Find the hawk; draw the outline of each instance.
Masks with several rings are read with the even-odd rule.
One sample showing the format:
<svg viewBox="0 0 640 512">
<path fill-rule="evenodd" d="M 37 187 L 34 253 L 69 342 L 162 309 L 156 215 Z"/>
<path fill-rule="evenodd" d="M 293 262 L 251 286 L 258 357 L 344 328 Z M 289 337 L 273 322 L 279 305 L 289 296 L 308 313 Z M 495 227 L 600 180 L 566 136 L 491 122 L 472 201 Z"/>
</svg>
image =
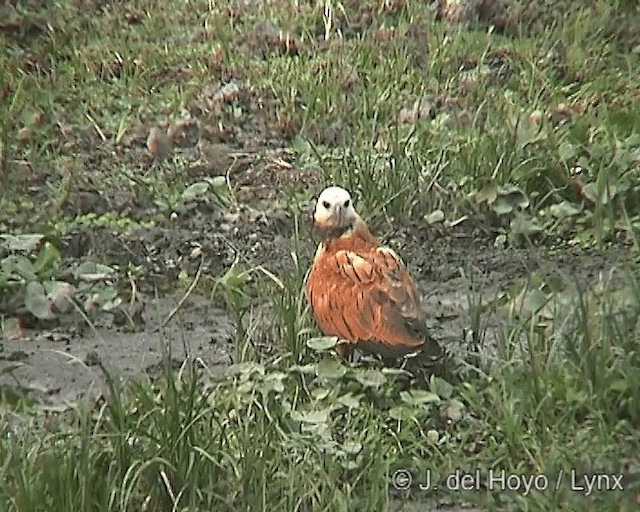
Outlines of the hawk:
<svg viewBox="0 0 640 512">
<path fill-rule="evenodd" d="M 323 236 L 315 256 L 305 286 L 305 295 L 315 322 L 324 335 L 338 337 L 337 352 L 343 357 L 351 353 L 354 348 L 379 355 L 387 361 L 414 353 L 425 355 L 434 360 L 442 356 L 440 346 L 430 337 L 425 321 L 425 315 L 418 292 L 400 257 L 392 249 L 380 245 L 356 211 L 350 193 L 341 187 L 332 186 L 322 191 L 317 200 L 313 221 L 314 228 Z"/>
</svg>

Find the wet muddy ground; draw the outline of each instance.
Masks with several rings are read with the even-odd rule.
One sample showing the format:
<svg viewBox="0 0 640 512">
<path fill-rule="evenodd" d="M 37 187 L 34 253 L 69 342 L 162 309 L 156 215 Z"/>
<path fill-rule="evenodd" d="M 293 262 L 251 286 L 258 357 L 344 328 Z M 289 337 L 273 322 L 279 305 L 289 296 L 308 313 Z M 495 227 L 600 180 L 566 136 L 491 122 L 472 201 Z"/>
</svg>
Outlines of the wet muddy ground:
<svg viewBox="0 0 640 512">
<path fill-rule="evenodd" d="M 235 357 L 236 332 L 233 318 L 216 300 L 192 293 L 169 322 L 159 328 L 183 295 L 174 293 L 159 297 L 147 285 L 140 296 L 141 312 L 135 328 L 111 322 L 91 328 L 80 320 L 72 324 L 25 330 L 23 339 L 4 340 L 0 358 L 13 369 L 0 376 L 0 385 L 6 390 L 20 391 L 36 402 L 57 408 L 75 403 L 82 397 L 95 398 L 104 392 L 104 376 L 101 365 L 123 378 L 155 373 L 169 350 L 174 364 L 179 365 L 186 357 L 199 358 L 215 374 L 223 373 Z M 388 241 L 401 253 L 422 289 L 430 324 L 436 337 L 451 345 L 462 344 L 470 327 L 469 302 L 494 300 L 516 282 L 522 285 L 532 273 L 545 278 L 555 278 L 562 288 L 580 285 L 585 289 L 594 286 L 602 276 L 615 281 L 621 281 L 628 252 L 621 246 L 603 251 L 573 247 L 526 249 L 519 250 L 495 247 L 491 240 L 461 231 L 455 233 L 435 232 L 425 227 L 403 228 Z M 243 225 L 247 232 L 257 231 L 262 246 L 259 251 L 251 251 L 252 236 L 239 248 L 253 265 L 259 264 L 281 276 L 291 264 L 293 225 L 289 222 L 269 219 L 262 223 Z M 149 249 L 160 258 L 171 259 L 195 241 L 201 241 L 205 254 L 211 254 L 209 271 L 215 271 L 214 232 L 213 228 L 200 232 L 179 230 L 148 234 L 156 243 L 165 243 L 163 249 Z M 87 251 L 103 261 L 110 260 L 107 251 L 121 244 L 129 248 L 129 256 L 140 245 L 132 244 L 122 235 L 115 235 L 113 240 L 98 233 L 92 235 L 101 241 Z M 495 340 L 505 323 L 505 314 L 485 315 L 488 343 Z M 299 248 L 301 265 L 308 266 L 315 242 L 308 236 Z M 226 265 L 226 257 L 218 254 L 220 269 Z M 254 300 L 257 309 L 266 301 Z"/>
</svg>

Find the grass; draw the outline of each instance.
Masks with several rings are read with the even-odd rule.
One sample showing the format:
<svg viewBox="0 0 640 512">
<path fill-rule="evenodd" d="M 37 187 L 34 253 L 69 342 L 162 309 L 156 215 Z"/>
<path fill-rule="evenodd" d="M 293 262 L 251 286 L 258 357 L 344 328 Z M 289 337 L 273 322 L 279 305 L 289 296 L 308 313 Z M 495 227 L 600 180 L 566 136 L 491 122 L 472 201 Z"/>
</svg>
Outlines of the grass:
<svg viewBox="0 0 640 512">
<path fill-rule="evenodd" d="M 241 187 L 228 176 L 230 199 L 199 175 L 190 151 L 176 152 L 169 161 L 150 166 L 143 151 L 147 125 L 184 120 L 187 111 L 200 122 L 198 137 L 213 134 L 243 152 L 261 155 L 274 148 L 300 173 L 312 172 L 322 183 L 339 182 L 354 192 L 360 210 L 377 232 L 440 213 L 443 223 L 470 222 L 513 245 L 564 243 L 605 246 L 621 237 L 629 240 L 628 250 L 637 255 L 639 145 L 639 38 L 631 30 L 640 17 L 632 5 L 596 1 L 570 9 L 552 24 L 520 19 L 517 37 L 480 27 L 454 27 L 434 19 L 434 8 L 421 2 L 374 2 L 369 11 L 354 2 L 264 3 L 141 0 L 127 3 L 47 4 L 20 3 L 0 25 L 4 39 L 0 63 L 0 230 L 16 234 L 42 233 L 56 238 L 79 226 L 107 227 L 120 232 L 170 225 L 169 214 L 191 215 L 194 190 L 211 211 L 226 210 L 235 204 Z M 168 364 L 159 378 L 122 384 L 112 375 L 103 401 L 45 419 L 37 410 L 23 416 L 27 429 L 0 422 L 0 507 L 6 511 L 66 510 L 422 510 L 436 502 L 471 503 L 483 510 L 636 510 L 640 487 L 639 329 L 640 285 L 632 267 L 622 287 L 601 278 L 588 290 L 569 294 L 533 277 L 524 289 L 512 287 L 488 309 L 477 295 L 469 296 L 468 324 L 481 353 L 460 366 L 455 379 L 430 378 L 410 384 L 402 373 L 379 367 L 339 362 L 305 344 L 314 331 L 305 312 L 302 294 L 304 245 L 297 224 L 287 271 L 277 275 L 235 265 L 202 282 L 222 295 L 238 321 L 237 364 L 226 378 L 215 377 L 201 360 L 188 360 L 177 372 Z M 409 470 L 416 480 L 444 481 L 447 475 L 479 469 L 483 485 L 475 491 L 399 489 L 398 470 Z M 490 489 L 486 476 L 499 470 L 528 479 L 537 476 L 538 491 Z M 313 191 L 293 183 L 277 198 L 299 223 Z M 624 491 L 586 493 L 584 476 L 624 473 Z M 85 189 L 110 200 L 106 213 L 80 212 L 68 206 Z M 270 298 L 268 321 L 250 315 L 249 287 Z M 219 84 L 240 83 L 237 95 L 211 108 Z M 112 202 L 124 192 L 136 198 L 129 210 L 111 211 Z M 508 316 L 503 330 L 486 327 L 498 308 Z M 16 408 L 2 399 L 2 417 L 10 419 Z M 6 287 L 1 267 L 0 292 L 6 297 L 16 289 Z"/>
</svg>

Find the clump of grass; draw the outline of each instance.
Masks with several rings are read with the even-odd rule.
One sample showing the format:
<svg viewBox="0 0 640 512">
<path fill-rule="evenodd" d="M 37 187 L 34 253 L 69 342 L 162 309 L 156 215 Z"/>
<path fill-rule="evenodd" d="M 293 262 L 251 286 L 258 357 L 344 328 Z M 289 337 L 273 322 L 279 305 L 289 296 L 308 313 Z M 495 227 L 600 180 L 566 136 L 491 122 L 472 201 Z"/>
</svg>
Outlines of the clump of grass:
<svg viewBox="0 0 640 512">
<path fill-rule="evenodd" d="M 631 505 L 638 482 L 636 423 L 640 418 L 635 380 L 640 369 L 635 347 L 639 334 L 636 320 L 640 301 L 635 280 L 625 299 L 604 287 L 600 295 L 577 295 L 556 322 L 544 323 L 541 313 L 511 318 L 496 363 L 453 385 L 437 377 L 410 387 L 397 371 L 345 365 L 329 356 L 308 354 L 302 366 L 289 360 L 265 364 L 249 361 L 236 365 L 225 378 L 213 377 L 201 363 L 189 360 L 177 371 L 167 364 L 159 380 L 123 386 L 111 376 L 109 392 L 101 406 L 76 411 L 73 422 L 63 422 L 44 434 L 32 429 L 3 436 L 0 447 L 4 483 L 0 498 L 5 510 L 83 509 L 96 510 L 115 507 L 121 510 L 169 508 L 227 510 L 280 507 L 288 509 L 345 508 L 385 510 L 397 496 L 390 482 L 396 469 L 409 469 L 417 480 L 429 472 L 437 480 L 459 471 L 482 470 L 484 491 L 462 493 L 454 499 L 488 506 L 492 503 L 543 510 L 577 507 L 594 500 L 602 510 L 617 510 L 625 503 Z M 625 474 L 626 492 L 600 492 L 588 497 L 572 488 L 569 478 L 557 489 L 527 493 L 487 489 L 489 470 L 524 475 L 545 475 L 552 487 L 559 472 Z M 447 494 L 442 487 L 425 494 L 413 489 L 412 499 L 428 501 Z"/>
</svg>

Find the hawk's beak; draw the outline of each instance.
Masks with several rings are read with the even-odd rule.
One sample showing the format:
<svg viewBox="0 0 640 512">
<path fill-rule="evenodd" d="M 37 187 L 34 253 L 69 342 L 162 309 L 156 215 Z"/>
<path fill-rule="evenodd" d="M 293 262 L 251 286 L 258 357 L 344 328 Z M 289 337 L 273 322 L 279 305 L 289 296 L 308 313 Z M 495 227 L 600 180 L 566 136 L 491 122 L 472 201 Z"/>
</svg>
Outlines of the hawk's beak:
<svg viewBox="0 0 640 512">
<path fill-rule="evenodd" d="M 338 205 L 337 207 L 338 225 L 338 226 L 342 227 L 343 209 L 341 205 Z"/>
</svg>

